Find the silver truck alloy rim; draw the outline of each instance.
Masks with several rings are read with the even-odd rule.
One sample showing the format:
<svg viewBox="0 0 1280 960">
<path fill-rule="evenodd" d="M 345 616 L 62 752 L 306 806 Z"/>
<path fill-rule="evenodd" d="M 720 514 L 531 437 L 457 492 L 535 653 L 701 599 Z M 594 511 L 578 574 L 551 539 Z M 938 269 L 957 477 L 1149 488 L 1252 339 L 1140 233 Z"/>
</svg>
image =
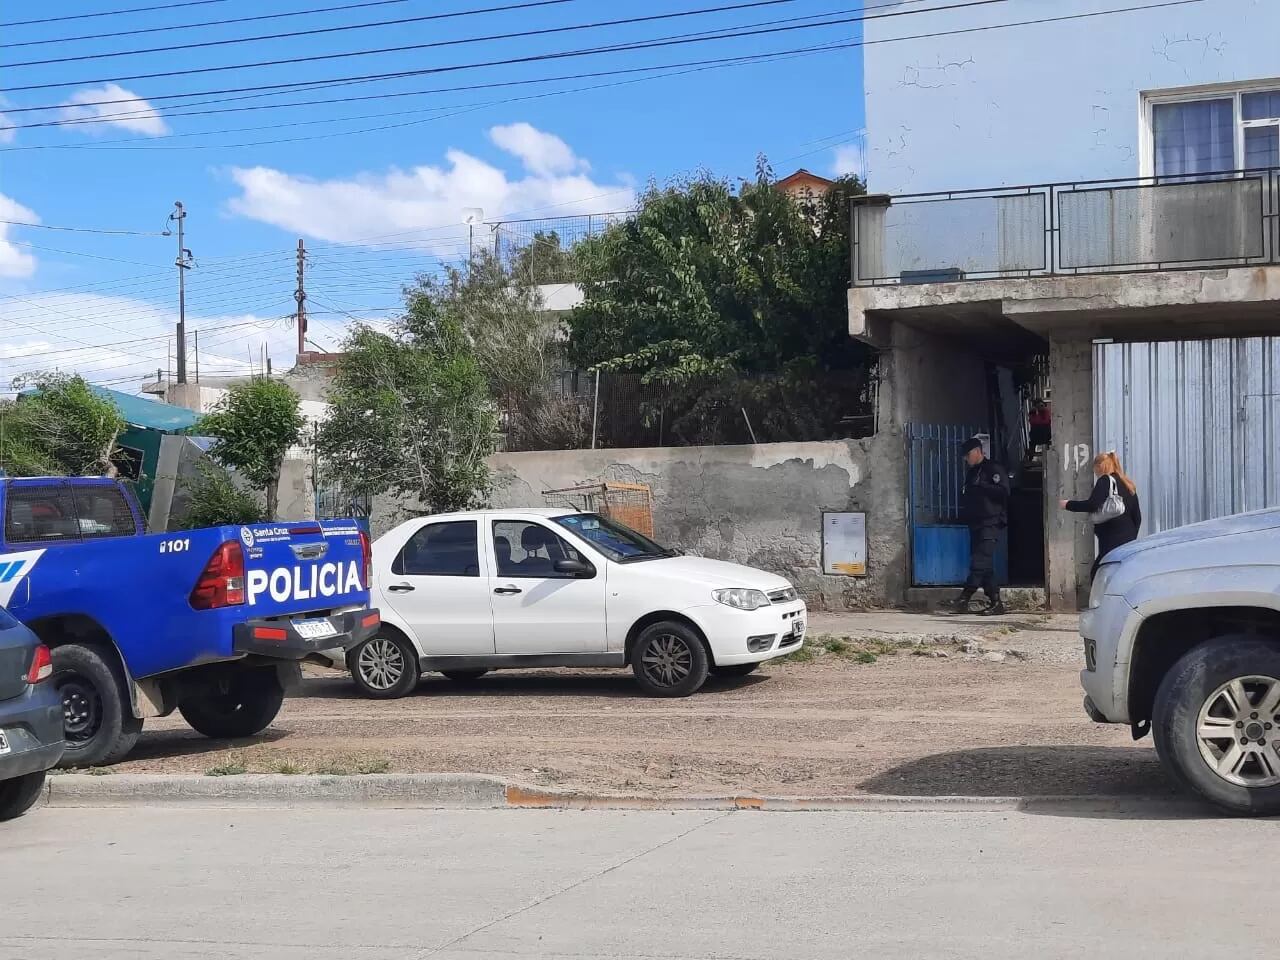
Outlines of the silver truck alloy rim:
<svg viewBox="0 0 1280 960">
<path fill-rule="evenodd" d="M 1217 774 L 1230 783 L 1251 788 L 1269 787 L 1280 783 L 1280 680 L 1270 677 L 1253 675 L 1236 678 L 1222 685 L 1205 700 L 1197 718 L 1197 739 L 1202 757 Z"/>
<path fill-rule="evenodd" d="M 357 667 L 362 681 L 372 688 L 385 691 L 395 685 L 403 676 L 405 665 L 403 655 L 397 645 L 386 638 L 376 637 L 363 646 L 357 658 Z"/>
<path fill-rule="evenodd" d="M 642 656 L 642 665 L 647 676 L 655 683 L 662 686 L 674 686 L 688 677 L 692 669 L 692 656 L 685 639 L 669 634 L 664 634 L 656 637 L 648 644 Z"/>
</svg>

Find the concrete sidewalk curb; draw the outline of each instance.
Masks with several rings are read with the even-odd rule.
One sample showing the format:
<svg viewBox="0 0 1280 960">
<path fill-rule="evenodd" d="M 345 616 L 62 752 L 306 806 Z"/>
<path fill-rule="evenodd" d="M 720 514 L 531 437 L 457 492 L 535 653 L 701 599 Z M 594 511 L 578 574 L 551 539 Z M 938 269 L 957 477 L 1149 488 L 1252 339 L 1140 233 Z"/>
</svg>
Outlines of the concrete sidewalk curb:
<svg viewBox="0 0 1280 960">
<path fill-rule="evenodd" d="M 433 809 L 687 810 L 988 812 L 1061 809 L 1065 812 L 1110 812 L 1196 809 L 1193 801 L 1166 796 L 988 797 L 944 796 L 877 796 L 809 797 L 705 796 L 666 798 L 596 795 L 542 790 L 479 774 L 382 774 L 349 776 L 254 774 L 224 776 L 139 774 L 109 775 L 61 774 L 47 779 L 46 804 L 55 807 L 152 806 L 190 805 L 217 806 L 337 806 Z"/>
</svg>

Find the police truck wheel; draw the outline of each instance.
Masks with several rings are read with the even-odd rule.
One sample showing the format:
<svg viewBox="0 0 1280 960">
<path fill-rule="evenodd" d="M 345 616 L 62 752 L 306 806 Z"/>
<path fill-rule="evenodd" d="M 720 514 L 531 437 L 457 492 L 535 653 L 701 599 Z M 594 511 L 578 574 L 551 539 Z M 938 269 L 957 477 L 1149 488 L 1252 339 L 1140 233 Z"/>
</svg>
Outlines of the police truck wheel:
<svg viewBox="0 0 1280 960">
<path fill-rule="evenodd" d="M 65 768 L 112 764 L 124 758 L 134 746 L 142 728 L 142 721 L 134 716 L 121 673 L 98 648 L 86 645 L 66 644 L 52 648 L 53 673 L 50 681 L 62 698 L 66 749 L 58 766 Z"/>
<path fill-rule="evenodd" d="M 203 688 L 198 693 L 184 695 L 179 705 L 179 712 L 193 729 L 209 738 L 224 739 L 251 737 L 265 730 L 277 716 L 283 702 L 284 692 L 274 668 L 233 671 L 216 681 L 211 688 Z"/>
<path fill-rule="evenodd" d="M 1236 814 L 1265 816 L 1280 813 L 1280 650 L 1273 644 L 1244 634 L 1217 638 L 1189 651 L 1168 671 L 1157 693 L 1151 724 L 1161 760 L 1179 782 L 1221 808 Z"/>
<path fill-rule="evenodd" d="M 360 643 L 347 654 L 347 665 L 355 684 L 364 696 L 374 699 L 394 699 L 406 696 L 415 689 L 420 678 L 417 654 L 412 644 L 397 632 L 385 628 L 376 635 Z"/>
<path fill-rule="evenodd" d="M 35 773 L 0 781 L 0 822 L 17 818 L 27 812 L 38 801 L 47 776 L 43 770 Z"/>
</svg>

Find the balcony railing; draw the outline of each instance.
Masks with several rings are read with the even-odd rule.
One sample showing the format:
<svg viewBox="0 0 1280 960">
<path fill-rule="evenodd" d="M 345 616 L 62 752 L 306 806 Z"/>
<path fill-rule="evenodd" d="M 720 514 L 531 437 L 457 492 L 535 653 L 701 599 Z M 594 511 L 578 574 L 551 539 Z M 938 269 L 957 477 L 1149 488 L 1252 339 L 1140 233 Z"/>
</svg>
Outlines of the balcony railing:
<svg viewBox="0 0 1280 960">
<path fill-rule="evenodd" d="M 1280 263 L 1280 167 L 1175 177 L 1114 179 L 898 196 L 859 197 L 852 209 L 852 283 L 861 286 L 1082 274 L 1139 272 L 1204 267 Z"/>
</svg>

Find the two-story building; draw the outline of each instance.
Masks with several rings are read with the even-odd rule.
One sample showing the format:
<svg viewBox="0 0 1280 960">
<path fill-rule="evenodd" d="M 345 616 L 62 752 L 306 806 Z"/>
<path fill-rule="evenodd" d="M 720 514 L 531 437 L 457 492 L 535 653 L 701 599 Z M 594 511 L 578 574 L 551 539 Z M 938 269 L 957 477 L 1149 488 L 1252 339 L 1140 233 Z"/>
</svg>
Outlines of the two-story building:
<svg viewBox="0 0 1280 960">
<path fill-rule="evenodd" d="M 1090 526 L 1058 508 L 1059 501 L 1086 495 L 1094 452 L 1114 449 L 1141 489 L 1145 532 L 1280 503 L 1280 60 L 1280 5 L 1269 0 L 1147 4 L 1094 0 L 1049 3 L 1018 1 L 909 18 L 866 21 L 868 175 L 871 194 L 854 208 L 850 333 L 880 349 L 881 428 L 900 429 L 906 438 L 911 580 L 916 588 L 954 584 L 965 575 L 966 548 L 956 511 L 959 441 L 983 432 L 1015 481 L 1004 566 L 1012 583 L 1046 588 L 1051 606 L 1072 607 L 1086 594 L 1094 547 Z M 1049 428 L 1031 429 L 1037 402 L 1047 404 Z"/>
</svg>

